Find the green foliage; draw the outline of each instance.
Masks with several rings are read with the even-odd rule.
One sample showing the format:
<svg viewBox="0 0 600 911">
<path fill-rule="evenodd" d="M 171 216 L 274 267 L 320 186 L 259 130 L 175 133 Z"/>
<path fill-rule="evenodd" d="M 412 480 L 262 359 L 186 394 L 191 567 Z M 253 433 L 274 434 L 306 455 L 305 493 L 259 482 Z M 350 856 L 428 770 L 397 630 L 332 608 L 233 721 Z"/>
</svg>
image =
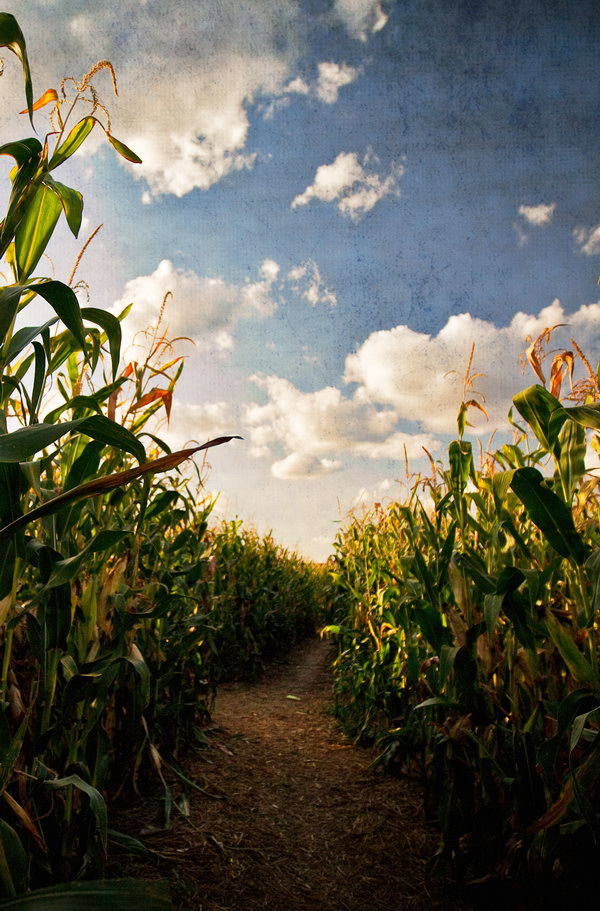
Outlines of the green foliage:
<svg viewBox="0 0 600 911">
<path fill-rule="evenodd" d="M 98 124 L 115 150 L 129 161 L 140 161 L 93 113 L 105 112 L 90 81 L 99 68 L 113 68 L 104 60 L 79 81 L 65 80 L 73 98 L 49 89 L 34 105 L 25 42 L 14 17 L 0 13 L 0 42 L 16 53 L 24 68 L 28 112 L 52 103 L 52 130 L 43 146 L 35 137 L 3 145 L 0 152 L 15 158 L 8 209 L 0 228 L 0 250 L 15 279 L 0 291 L 0 908 L 119 908 L 141 899 L 148 909 L 171 907 L 158 885 L 138 883 L 60 883 L 101 875 L 107 851 L 109 804 L 118 794 L 159 781 L 164 788 L 165 827 L 174 804 L 162 770 L 167 764 L 190 789 L 196 786 L 179 771 L 178 759 L 185 750 L 202 743 L 215 682 L 227 676 L 258 673 L 263 662 L 313 628 L 327 581 L 324 573 L 233 523 L 211 532 L 207 527 L 214 503 L 202 495 L 198 468 L 195 483 L 175 470 L 196 453 L 231 440 L 226 436 L 175 453 L 147 428 L 162 408 L 168 414 L 183 365 L 158 327 L 148 334 L 148 357 L 121 369 L 121 321 L 101 308 L 81 307 L 74 289 L 64 282 L 33 276 L 62 213 L 77 236 L 84 204 L 81 195 L 49 174 L 71 158 Z M 23 311 L 37 295 L 49 305 L 54 315 L 41 325 L 27 325 Z M 67 130 L 80 99 L 87 101 L 86 115 Z"/>
<path fill-rule="evenodd" d="M 596 447 L 600 412 L 597 386 L 590 380 L 581 405 L 566 407 L 542 386 L 533 386 L 513 400 L 535 441 L 531 448 L 524 433 L 491 455 L 476 471 L 469 443 L 461 438 L 449 444 L 448 471 L 435 464 L 432 478 L 416 478 L 408 500 L 354 518 L 338 538 L 333 576 L 338 592 L 336 619 L 331 628 L 340 637 L 336 671 L 337 713 L 347 731 L 358 740 L 379 742 L 382 759 L 390 769 L 418 771 L 424 783 L 427 809 L 443 831 L 440 855 L 459 876 L 526 875 L 549 884 L 556 869 L 578 875 L 598 847 L 600 800 L 600 701 L 598 568 L 600 564 L 598 480 L 585 472 L 586 427 Z M 578 850 L 570 849 L 576 832 Z"/>
</svg>

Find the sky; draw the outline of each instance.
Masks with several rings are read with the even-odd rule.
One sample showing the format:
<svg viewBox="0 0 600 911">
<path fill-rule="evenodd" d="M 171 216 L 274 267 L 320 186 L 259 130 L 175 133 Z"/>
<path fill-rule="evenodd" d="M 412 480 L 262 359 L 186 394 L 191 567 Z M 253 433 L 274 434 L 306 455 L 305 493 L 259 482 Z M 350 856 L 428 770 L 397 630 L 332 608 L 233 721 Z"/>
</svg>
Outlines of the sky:
<svg viewBox="0 0 600 911">
<path fill-rule="evenodd" d="M 187 358 L 169 424 L 159 430 L 172 447 L 234 432 L 245 438 L 211 452 L 207 489 L 221 492 L 219 510 L 272 532 L 279 542 L 318 560 L 326 557 L 349 509 L 401 495 L 407 453 L 410 472 L 429 471 L 424 448 L 440 460 L 455 432 L 463 375 L 473 343 L 476 385 L 489 416 L 476 418 L 471 436 L 485 445 L 493 429 L 501 441 L 512 396 L 537 378 L 519 367 L 519 355 L 544 328 L 564 323 L 552 336 L 551 348 L 569 347 L 574 337 L 594 365 L 600 356 L 600 204 L 598 123 L 600 8 L 595 0 L 182 0 L 170 4 L 153 0 L 5 0 L 4 10 L 15 14 L 27 39 L 36 97 L 67 75 L 79 77 L 97 60 L 109 59 L 117 72 L 118 99 L 104 70 L 94 83 L 111 114 L 112 132 L 143 158 L 140 166 L 125 163 L 99 138 L 57 172 L 58 179 L 83 191 L 85 221 L 78 242 L 62 227 L 49 250 L 56 276 L 65 281 L 82 239 L 103 223 L 78 272 L 89 284 L 90 304 L 117 312 L 134 303 L 124 327 L 127 344 L 157 317 L 165 292 L 173 292 L 166 316 L 170 335 L 192 338 L 177 347 Z M 24 96 L 17 59 L 4 60 L 1 142 L 31 134 L 26 118 L 16 116 Z M 46 129 L 42 112 L 35 117 L 38 134 Z"/>
</svg>

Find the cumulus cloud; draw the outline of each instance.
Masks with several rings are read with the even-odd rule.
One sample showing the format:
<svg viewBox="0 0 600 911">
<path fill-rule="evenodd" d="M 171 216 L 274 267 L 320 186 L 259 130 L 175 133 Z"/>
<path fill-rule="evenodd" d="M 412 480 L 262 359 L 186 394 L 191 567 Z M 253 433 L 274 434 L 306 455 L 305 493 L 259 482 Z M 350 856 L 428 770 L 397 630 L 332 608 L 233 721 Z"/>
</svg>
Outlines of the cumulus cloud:
<svg viewBox="0 0 600 911">
<path fill-rule="evenodd" d="M 157 325 L 165 296 L 172 295 L 165 305 L 162 324 L 169 338 L 185 336 L 197 342 L 209 342 L 222 351 L 232 350 L 234 344 L 231 331 L 239 318 L 268 318 L 276 309 L 277 305 L 272 296 L 272 289 L 279 272 L 279 266 L 272 260 L 265 260 L 261 266 L 259 279 L 238 285 L 230 283 L 219 277 L 203 277 L 190 270 L 177 269 L 169 259 L 161 261 L 153 273 L 127 281 L 122 297 L 115 303 L 113 310 L 118 313 L 133 301 L 133 309 L 124 324 L 124 348 L 134 343 L 144 344 L 138 333 Z"/>
<path fill-rule="evenodd" d="M 339 90 L 344 86 L 352 83 L 358 76 L 361 70 L 344 64 L 338 64 L 334 62 L 321 62 L 318 67 L 318 80 L 315 88 L 315 92 L 318 98 L 323 102 L 327 104 L 333 104 L 338 100 Z"/>
<path fill-rule="evenodd" d="M 362 487 L 352 501 L 352 507 L 367 506 L 375 502 L 379 502 L 390 497 L 394 487 L 393 483 L 390 479 L 386 478 L 372 488 Z"/>
<path fill-rule="evenodd" d="M 600 224 L 592 228 L 576 227 L 573 233 L 581 253 L 590 256 L 600 254 Z"/>
<path fill-rule="evenodd" d="M 148 198 L 163 194 L 185 195 L 195 188 L 205 190 L 227 175 L 252 166 L 255 156 L 248 151 L 249 107 L 260 98 L 279 95 L 297 65 L 304 27 L 296 0 L 282 0 L 274 5 L 270 0 L 202 0 L 180 0 L 169 8 L 169 28 L 165 28 L 163 4 L 124 0 L 117 3 L 83 4 L 78 0 L 63 0 L 59 3 L 31 0 L 18 15 L 26 35 L 61 35 L 50 61 L 36 60 L 37 85 L 53 85 L 66 73 L 76 77 L 101 56 L 111 60 L 118 74 L 120 98 L 112 98 L 106 75 L 98 77 L 97 84 L 111 111 L 114 133 L 140 155 L 144 164 L 132 168 L 132 174 L 148 183 Z"/>
<path fill-rule="evenodd" d="M 276 447 L 283 448 L 285 455 L 272 466 L 272 473 L 279 478 L 311 478 L 339 469 L 341 464 L 339 457 L 345 454 L 379 458 L 403 459 L 405 446 L 409 457 L 419 458 L 423 455 L 422 446 L 435 450 L 439 444 L 430 434 L 408 434 L 397 431 L 398 414 L 390 408 L 378 409 L 368 403 L 345 397 L 339 388 L 327 387 L 311 393 L 304 393 L 287 380 L 276 376 L 255 375 L 252 379 L 267 394 L 268 404 L 261 405 L 253 403 L 246 408 L 244 420 L 252 446 L 252 455 L 265 456 Z"/>
<path fill-rule="evenodd" d="M 404 173 L 404 166 L 393 163 L 386 177 L 372 170 L 372 165 L 377 164 L 377 160 L 370 152 L 360 161 L 356 153 L 341 152 L 332 163 L 318 167 L 312 184 L 292 200 L 292 209 L 308 204 L 313 198 L 326 202 L 335 202 L 340 213 L 357 221 L 387 195 L 399 196 L 399 179 Z"/>
<path fill-rule="evenodd" d="M 520 205 L 518 212 L 525 221 L 534 226 L 545 226 L 551 223 L 556 207 L 556 203 L 550 204 L 540 204 L 532 206 L 526 205 Z"/>
<path fill-rule="evenodd" d="M 322 304 L 332 307 L 337 305 L 337 298 L 334 292 L 326 286 L 322 278 L 320 270 L 315 260 L 310 259 L 303 263 L 293 267 L 287 274 L 288 280 L 291 284 L 292 290 L 306 300 L 313 307 Z"/>
<path fill-rule="evenodd" d="M 476 343 L 472 371 L 486 374 L 475 380 L 475 389 L 484 395 L 489 424 L 477 412 L 473 412 L 473 422 L 481 434 L 504 425 L 513 394 L 536 380 L 533 374 L 522 378 L 516 368 L 519 355 L 527 345 L 527 337 L 536 338 L 544 328 L 567 322 L 566 327 L 555 332 L 552 339 L 554 347 L 569 346 L 570 336 L 582 342 L 592 360 L 600 355 L 600 303 L 590 304 L 567 316 L 559 301 L 555 301 L 536 316 L 518 312 L 508 326 L 500 327 L 467 314 L 452 316 L 436 336 L 417 332 L 404 325 L 372 333 L 358 349 L 345 360 L 345 382 L 358 384 L 354 400 L 393 408 L 400 418 L 418 422 L 424 429 L 437 433 L 454 433 L 456 415 L 463 396 L 463 378 L 472 343 Z"/>
<path fill-rule="evenodd" d="M 344 24 L 347 30 L 352 37 L 363 42 L 367 41 L 370 35 L 383 29 L 388 21 L 389 15 L 385 10 L 380 0 L 335 0 L 334 11 Z"/>
</svg>

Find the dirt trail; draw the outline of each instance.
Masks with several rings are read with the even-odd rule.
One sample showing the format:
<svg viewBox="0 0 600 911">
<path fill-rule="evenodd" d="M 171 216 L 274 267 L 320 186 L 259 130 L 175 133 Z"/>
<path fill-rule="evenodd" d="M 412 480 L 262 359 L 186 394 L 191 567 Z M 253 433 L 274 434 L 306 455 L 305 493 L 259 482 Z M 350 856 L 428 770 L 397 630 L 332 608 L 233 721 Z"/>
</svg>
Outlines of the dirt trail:
<svg viewBox="0 0 600 911">
<path fill-rule="evenodd" d="M 189 822 L 179 821 L 175 833 L 151 839 L 157 850 L 180 853 L 181 861 L 160 871 L 170 877 L 180 909 L 199 911 L 308 911 L 391 911 L 459 908 L 451 903 L 431 896 L 424 881 L 424 863 L 436 847 L 436 835 L 423 825 L 418 788 L 369 769 L 374 754 L 345 742 L 331 714 L 331 680 L 327 669 L 329 644 L 313 640 L 293 654 L 289 666 L 270 671 L 260 684 L 230 684 L 220 687 L 214 713 L 217 750 L 210 750 L 210 764 L 195 760 L 189 772 L 209 792 L 226 797 L 221 801 L 194 794 Z M 146 875 L 142 868 L 135 875 Z"/>
</svg>

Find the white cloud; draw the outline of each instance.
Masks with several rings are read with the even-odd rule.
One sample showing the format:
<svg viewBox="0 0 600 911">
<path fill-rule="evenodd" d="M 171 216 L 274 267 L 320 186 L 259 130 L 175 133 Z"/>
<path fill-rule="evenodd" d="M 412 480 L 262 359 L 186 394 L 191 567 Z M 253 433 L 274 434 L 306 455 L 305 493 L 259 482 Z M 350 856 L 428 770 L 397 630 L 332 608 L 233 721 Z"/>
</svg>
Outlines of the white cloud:
<svg viewBox="0 0 600 911">
<path fill-rule="evenodd" d="M 93 4 L 64 0 L 52 6 L 32 0 L 19 11 L 19 21 L 26 35 L 60 36 L 47 63 L 36 59 L 36 84 L 55 85 L 65 73 L 77 77 L 100 56 L 111 60 L 117 72 L 120 95 L 114 99 L 106 73 L 97 77 L 98 90 L 111 111 L 113 132 L 143 158 L 143 165 L 130 166 L 132 174 L 147 181 L 150 197 L 166 194 L 185 195 L 196 187 L 205 190 L 227 175 L 252 166 L 255 157 L 247 148 L 249 125 L 248 108 L 260 98 L 279 95 L 297 64 L 304 30 L 297 0 L 282 0 L 274 5 L 270 0 L 181 0 L 169 6 L 167 24 L 164 4 L 124 0 Z"/>
<path fill-rule="evenodd" d="M 316 477 L 342 467 L 338 456 L 345 454 L 377 458 L 403 459 L 406 445 L 409 457 L 418 458 L 422 456 L 422 446 L 435 450 L 439 443 L 429 434 L 412 435 L 398 432 L 396 428 L 398 417 L 395 411 L 390 409 L 377 409 L 370 404 L 358 400 L 346 398 L 338 388 L 326 387 L 311 393 L 303 393 L 287 380 L 276 376 L 257 375 L 251 378 L 267 395 L 268 401 L 266 405 L 252 404 L 246 407 L 244 420 L 255 456 L 264 456 L 274 446 L 283 447 L 285 456 L 271 467 L 275 477 L 301 478 Z"/>
<path fill-rule="evenodd" d="M 518 214 L 522 216 L 529 224 L 536 226 L 545 226 L 551 223 L 556 207 L 556 203 L 550 204 L 539 204 L 534 206 L 522 205 L 519 207 Z"/>
<path fill-rule="evenodd" d="M 384 9 L 380 0 L 335 0 L 334 10 L 345 26 L 351 36 L 362 41 L 367 41 L 370 34 L 380 31 L 388 23 L 389 15 Z"/>
<path fill-rule="evenodd" d="M 399 196 L 399 179 L 404 173 L 404 166 L 393 163 L 387 176 L 378 175 L 370 166 L 377 163 L 377 159 L 369 152 L 360 162 L 356 153 L 341 152 L 331 164 L 318 167 L 315 175 L 314 182 L 292 200 L 292 208 L 307 205 L 313 198 L 326 202 L 336 202 L 339 212 L 357 221 L 381 200 L 389 195 Z"/>
<path fill-rule="evenodd" d="M 272 314 L 278 306 L 270 294 L 280 269 L 273 260 L 265 260 L 261 267 L 259 280 L 236 285 L 217 277 L 203 277 L 190 270 L 176 269 L 170 260 L 161 261 L 153 273 L 127 281 L 122 297 L 115 303 L 113 310 L 117 313 L 133 301 L 133 308 L 123 325 L 124 335 L 124 349 L 133 342 L 135 336 L 150 326 L 156 326 L 165 296 L 170 293 L 172 297 L 166 303 L 162 324 L 169 338 L 185 336 L 197 342 L 209 342 L 222 351 L 232 350 L 233 346 L 232 330 L 237 320 L 244 318 L 264 318 Z M 143 344 L 143 339 L 138 336 L 136 343 Z"/>
<path fill-rule="evenodd" d="M 274 462 L 271 469 L 274 477 L 283 480 L 289 480 L 310 479 L 322 476 L 339 470 L 343 465 L 340 461 L 317 457 L 307 453 L 299 453 L 295 452 L 281 460 Z"/>
<path fill-rule="evenodd" d="M 581 252 L 589 256 L 600 254 L 600 224 L 592 228 L 576 227 L 573 233 L 576 241 L 579 246 Z"/>
<path fill-rule="evenodd" d="M 322 304 L 332 307 L 337 305 L 337 298 L 334 292 L 324 284 L 318 264 L 311 259 L 300 265 L 295 266 L 288 272 L 287 277 L 294 291 L 307 301 L 313 307 Z"/>
<path fill-rule="evenodd" d="M 569 346 L 569 338 L 573 337 L 583 345 L 593 361 L 600 355 L 600 302 L 583 307 L 568 317 L 556 299 L 536 316 L 518 312 L 506 328 L 465 314 L 452 316 L 436 336 L 415 332 L 405 325 L 372 333 L 353 355 L 346 358 L 345 381 L 359 384 L 354 400 L 392 407 L 400 418 L 418 422 L 423 428 L 436 433 L 455 433 L 457 412 L 463 397 L 463 377 L 472 343 L 476 345 L 472 371 L 486 374 L 475 380 L 475 389 L 484 395 L 490 419 L 488 424 L 477 411 L 471 412 L 473 422 L 482 434 L 504 425 L 513 395 L 523 387 L 537 381 L 531 372 L 522 378 L 518 369 L 518 357 L 527 345 L 526 336 L 536 337 L 547 327 L 568 322 L 567 328 L 558 330 L 552 337 L 553 347 Z M 393 446 L 393 442 L 387 439 L 385 446 Z"/>
<path fill-rule="evenodd" d="M 358 76 L 361 70 L 344 64 L 338 64 L 334 62 L 320 62 L 318 68 L 318 80 L 315 89 L 316 95 L 323 103 L 332 104 L 338 100 L 339 90 L 344 86 L 352 83 Z"/>
</svg>

